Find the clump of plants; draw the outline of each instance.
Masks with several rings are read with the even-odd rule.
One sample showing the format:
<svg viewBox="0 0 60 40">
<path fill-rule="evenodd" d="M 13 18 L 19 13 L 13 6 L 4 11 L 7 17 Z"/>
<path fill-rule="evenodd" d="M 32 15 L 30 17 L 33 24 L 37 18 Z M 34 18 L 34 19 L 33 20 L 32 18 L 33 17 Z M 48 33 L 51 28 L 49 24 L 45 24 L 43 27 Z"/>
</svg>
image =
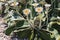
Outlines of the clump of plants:
<svg viewBox="0 0 60 40">
<path fill-rule="evenodd" d="M 7 2 L 4 1 L 0 2 L 1 5 L 0 10 L 0 14 L 1 12 L 0 16 L 1 14 L 2 16 L 5 21 L 5 23 L 9 24 L 8 25 L 8 27 L 5 31 L 5 34 L 9 36 L 11 36 L 12 40 L 13 39 L 17 38 L 15 39 L 20 39 L 23 40 L 21 39 L 32 40 L 60 40 L 60 31 L 59 33 L 60 29 L 60 26 L 59 28 L 60 24 L 60 19 L 59 15 L 60 17 L 59 12 L 60 12 L 59 8 L 56 8 L 53 3 L 55 3 L 55 1 L 51 2 L 51 4 L 49 4 L 44 0 L 39 1 L 35 0 L 29 0 L 23 1 L 24 0 L 20 1 L 5 1 Z M 2 7 L 4 8 L 1 8 Z"/>
</svg>

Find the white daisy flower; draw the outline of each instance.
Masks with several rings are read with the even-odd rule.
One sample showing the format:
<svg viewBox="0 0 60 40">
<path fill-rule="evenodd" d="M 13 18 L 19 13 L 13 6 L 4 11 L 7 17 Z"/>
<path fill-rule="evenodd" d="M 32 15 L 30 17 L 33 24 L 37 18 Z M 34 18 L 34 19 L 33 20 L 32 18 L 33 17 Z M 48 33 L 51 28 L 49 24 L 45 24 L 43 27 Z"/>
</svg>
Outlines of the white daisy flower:
<svg viewBox="0 0 60 40">
<path fill-rule="evenodd" d="M 45 7 L 50 7 L 52 5 L 50 4 L 45 4 Z"/>
<path fill-rule="evenodd" d="M 50 4 L 45 4 L 45 8 L 47 12 L 48 11 L 50 6 L 52 5 Z"/>
<path fill-rule="evenodd" d="M 8 3 L 5 3 L 5 6 L 8 6 Z"/>
<path fill-rule="evenodd" d="M 10 6 L 16 6 L 20 3 L 17 2 L 12 2 Z"/>
<path fill-rule="evenodd" d="M 36 12 L 41 13 L 43 11 L 43 7 L 36 7 L 35 10 Z"/>
<path fill-rule="evenodd" d="M 34 2 L 37 2 L 37 0 L 34 0 Z"/>
<path fill-rule="evenodd" d="M 33 3 L 32 6 L 37 7 L 39 4 L 40 3 Z"/>
<path fill-rule="evenodd" d="M 23 14 L 27 15 L 32 11 L 29 9 L 24 9 L 23 12 Z"/>
</svg>

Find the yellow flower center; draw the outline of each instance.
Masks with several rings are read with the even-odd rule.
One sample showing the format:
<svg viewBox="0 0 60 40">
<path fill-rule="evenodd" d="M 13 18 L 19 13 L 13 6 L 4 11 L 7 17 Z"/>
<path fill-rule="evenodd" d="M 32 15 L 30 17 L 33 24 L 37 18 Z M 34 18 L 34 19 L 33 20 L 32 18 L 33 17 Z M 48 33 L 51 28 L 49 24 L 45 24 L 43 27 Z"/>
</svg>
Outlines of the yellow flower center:
<svg viewBox="0 0 60 40">
<path fill-rule="evenodd" d="M 25 14 L 28 14 L 30 12 L 27 10 L 25 10 Z"/>
<path fill-rule="evenodd" d="M 30 13 L 30 10 L 28 9 L 24 9 L 23 12 L 26 16 L 27 15 Z"/>
<path fill-rule="evenodd" d="M 43 8 L 42 7 L 38 7 L 34 10 L 37 12 L 38 12 L 38 13 L 43 11 Z"/>
<path fill-rule="evenodd" d="M 36 9 L 38 10 L 38 12 L 42 10 L 40 8 Z"/>
</svg>

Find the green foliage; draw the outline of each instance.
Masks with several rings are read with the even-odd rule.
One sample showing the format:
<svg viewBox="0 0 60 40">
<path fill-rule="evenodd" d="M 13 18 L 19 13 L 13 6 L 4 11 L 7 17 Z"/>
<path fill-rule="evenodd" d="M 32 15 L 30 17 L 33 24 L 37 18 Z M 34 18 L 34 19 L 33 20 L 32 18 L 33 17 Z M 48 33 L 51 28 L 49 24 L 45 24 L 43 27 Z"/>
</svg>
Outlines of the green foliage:
<svg viewBox="0 0 60 40">
<path fill-rule="evenodd" d="M 35 5 L 32 4 L 36 3 L 36 2 L 33 1 L 33 0 L 21 0 L 18 5 L 17 5 L 14 4 L 15 1 L 13 3 L 14 4 L 12 7 L 8 2 L 9 5 L 6 6 L 6 8 L 2 14 L 5 12 L 6 15 L 3 17 L 5 21 L 8 24 L 8 28 L 5 30 L 5 34 L 10 36 L 12 32 L 13 33 L 12 35 L 13 36 L 14 33 L 18 33 L 16 35 L 18 35 L 18 37 L 23 39 L 23 38 L 28 38 L 28 40 L 56 40 L 58 35 L 60 36 L 60 32 L 59 31 L 60 31 L 60 27 L 59 26 L 60 26 L 60 14 L 59 13 L 60 13 L 60 11 L 59 8 L 57 8 L 57 4 L 56 4 L 57 2 L 56 2 L 57 0 L 54 1 L 54 0 L 51 1 L 51 4 L 49 4 L 47 3 L 48 5 L 45 6 L 45 4 L 46 2 L 44 0 L 39 0 L 37 1 L 37 6 L 36 6 L 36 4 Z M 43 10 L 42 9 L 38 9 L 38 11 L 36 11 L 37 9 L 36 9 L 37 7 L 42 7 L 43 8 Z M 39 3 L 40 2 L 42 1 L 44 5 L 43 5 Z M 28 9 L 27 11 L 26 10 L 25 11 L 23 11 L 24 9 Z M 27 13 L 28 15 L 26 15 Z M 48 7 L 46 8 L 46 7 Z M 0 12 L 1 13 L 1 11 Z M 44 2 L 45 2 L 45 3 Z M 3 10 L 2 10 L 3 11 Z M 39 10 L 40 10 L 40 11 Z M 42 10 L 42 11 L 41 10 Z M 40 12 L 41 11 L 41 12 Z"/>
</svg>

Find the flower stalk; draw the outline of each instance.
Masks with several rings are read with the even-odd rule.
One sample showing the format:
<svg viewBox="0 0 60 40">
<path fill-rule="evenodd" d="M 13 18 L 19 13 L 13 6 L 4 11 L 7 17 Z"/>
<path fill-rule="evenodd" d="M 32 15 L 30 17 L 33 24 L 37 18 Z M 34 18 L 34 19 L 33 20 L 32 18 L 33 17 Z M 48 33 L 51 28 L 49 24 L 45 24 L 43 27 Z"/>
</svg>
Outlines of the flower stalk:
<svg viewBox="0 0 60 40">
<path fill-rule="evenodd" d="M 32 11 L 31 11 L 30 15 L 30 19 L 32 19 L 33 18 L 32 13 Z M 33 0 L 31 0 L 30 3 L 31 5 L 33 2 Z M 31 9 L 32 10 L 32 7 L 30 7 Z"/>
<path fill-rule="evenodd" d="M 40 30 L 42 26 L 41 25 L 42 21 L 41 23 L 41 19 L 40 18 L 39 28 Z"/>
</svg>

